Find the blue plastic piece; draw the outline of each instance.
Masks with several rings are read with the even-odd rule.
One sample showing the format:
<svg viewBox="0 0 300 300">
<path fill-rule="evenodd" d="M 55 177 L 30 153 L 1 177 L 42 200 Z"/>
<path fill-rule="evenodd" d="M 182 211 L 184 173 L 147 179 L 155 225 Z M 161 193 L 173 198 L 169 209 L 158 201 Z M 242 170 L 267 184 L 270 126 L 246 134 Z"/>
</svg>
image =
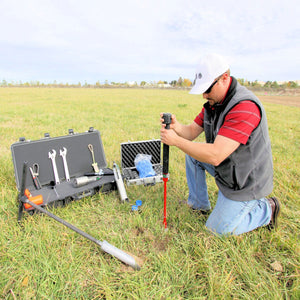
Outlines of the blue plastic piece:
<svg viewBox="0 0 300 300">
<path fill-rule="evenodd" d="M 138 207 L 142 205 L 142 200 L 136 200 L 135 204 L 136 202 L 136 206 L 138 206 Z"/>
<path fill-rule="evenodd" d="M 137 211 L 138 210 L 138 206 L 136 205 L 132 205 L 131 209 L 133 210 L 131 211 Z"/>
</svg>

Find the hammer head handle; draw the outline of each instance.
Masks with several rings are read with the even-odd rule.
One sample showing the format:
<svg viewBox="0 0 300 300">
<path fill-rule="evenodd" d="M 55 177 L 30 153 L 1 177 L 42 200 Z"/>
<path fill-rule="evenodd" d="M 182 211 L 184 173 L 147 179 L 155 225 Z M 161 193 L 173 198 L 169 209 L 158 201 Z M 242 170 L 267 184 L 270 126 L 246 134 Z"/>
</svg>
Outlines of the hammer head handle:
<svg viewBox="0 0 300 300">
<path fill-rule="evenodd" d="M 163 117 L 164 121 L 163 124 L 166 124 L 166 127 L 164 128 L 169 129 L 170 127 L 170 126 L 172 119 L 172 114 L 170 113 L 163 113 Z"/>
</svg>

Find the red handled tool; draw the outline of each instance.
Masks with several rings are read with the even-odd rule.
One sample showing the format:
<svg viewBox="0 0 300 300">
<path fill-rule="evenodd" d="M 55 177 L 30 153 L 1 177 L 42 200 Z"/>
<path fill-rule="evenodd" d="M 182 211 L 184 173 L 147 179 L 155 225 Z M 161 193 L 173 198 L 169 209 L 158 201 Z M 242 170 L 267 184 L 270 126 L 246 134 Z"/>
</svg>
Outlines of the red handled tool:
<svg viewBox="0 0 300 300">
<path fill-rule="evenodd" d="M 167 219 L 166 221 L 167 213 L 166 205 L 167 201 L 167 184 L 169 177 L 169 145 L 165 144 L 163 144 L 163 172 L 164 192 L 164 218 L 163 223 L 165 226 L 166 229 L 167 227 Z M 164 113 L 163 116 L 164 121 L 163 124 L 166 124 L 166 129 L 170 129 L 170 127 L 172 116 L 170 113 Z"/>
<path fill-rule="evenodd" d="M 32 167 L 29 168 L 31 173 L 34 184 L 37 190 L 41 189 L 41 184 L 38 177 L 39 175 L 39 165 L 36 163 L 34 163 Z"/>
</svg>

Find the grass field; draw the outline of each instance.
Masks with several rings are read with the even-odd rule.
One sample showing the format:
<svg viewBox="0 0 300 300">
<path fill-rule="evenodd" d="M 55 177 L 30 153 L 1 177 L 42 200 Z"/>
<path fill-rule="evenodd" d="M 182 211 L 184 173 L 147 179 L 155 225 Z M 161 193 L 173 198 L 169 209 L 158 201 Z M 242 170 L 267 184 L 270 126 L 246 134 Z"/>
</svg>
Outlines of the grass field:
<svg viewBox="0 0 300 300">
<path fill-rule="evenodd" d="M 299 127 L 300 107 L 263 102 L 267 113 L 274 158 L 274 190 L 272 194 L 281 200 L 282 212 L 278 230 L 271 232 L 264 228 L 236 237 L 221 238 L 212 235 L 205 230 L 206 217 L 201 216 L 180 204 L 180 200 L 187 199 L 188 191 L 185 178 L 184 155 L 174 147 L 170 147 L 170 180 L 168 184 L 168 232 L 163 228 L 163 185 L 148 186 L 131 186 L 126 189 L 131 203 L 140 198 L 144 203 L 139 213 L 131 213 L 129 204 L 121 204 L 116 191 L 107 194 L 99 194 L 74 202 L 63 208 L 51 209 L 52 212 L 100 240 L 106 240 L 117 247 L 134 254 L 142 267 L 140 271 L 134 271 L 113 257 L 103 252 L 93 243 L 46 216 L 40 215 L 26 215 L 20 227 L 17 223 L 17 195 L 10 146 L 22 136 L 31 140 L 40 139 L 47 131 L 52 137 L 66 135 L 71 127 L 76 132 L 84 132 L 91 126 L 100 131 L 109 168 L 115 160 L 120 166 L 120 143 L 159 138 L 159 112 L 173 112 L 179 121 L 186 124 L 192 121 L 204 103 L 201 97 L 190 95 L 185 91 L 128 89 L 88 89 L 0 88 L 0 162 L 1 166 L 0 183 L 1 190 L 0 209 L 0 299 L 300 299 L 299 260 L 300 132 Z M 213 178 L 208 178 L 208 185 L 212 204 L 216 202 L 217 190 Z"/>
</svg>

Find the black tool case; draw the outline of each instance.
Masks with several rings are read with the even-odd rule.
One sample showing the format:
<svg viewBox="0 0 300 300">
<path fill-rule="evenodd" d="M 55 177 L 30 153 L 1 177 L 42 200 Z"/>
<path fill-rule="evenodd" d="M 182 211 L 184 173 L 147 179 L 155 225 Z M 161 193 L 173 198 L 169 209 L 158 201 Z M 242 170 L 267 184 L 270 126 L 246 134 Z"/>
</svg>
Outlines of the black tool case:
<svg viewBox="0 0 300 300">
<path fill-rule="evenodd" d="M 42 195 L 43 199 L 43 205 L 48 205 L 63 204 L 72 200 L 77 200 L 83 197 L 90 196 L 98 192 L 108 192 L 116 189 L 115 179 L 112 169 L 106 168 L 107 164 L 99 130 L 95 130 L 91 127 L 87 132 L 81 133 L 75 133 L 70 128 L 69 135 L 51 138 L 47 133 L 43 139 L 31 141 L 21 137 L 18 143 L 11 144 L 11 149 L 15 175 L 16 184 L 19 191 L 23 190 L 21 186 L 24 181 L 25 188 L 28 189 L 32 197 Z M 81 177 L 88 173 L 88 175 L 95 173 L 93 166 L 93 157 L 88 145 L 93 145 L 94 160 L 100 170 L 98 180 L 79 187 L 74 186 L 74 182 L 75 178 Z M 52 161 L 49 157 L 49 152 L 53 153 L 53 150 L 57 151 L 55 159 L 60 183 L 56 185 Z M 67 149 L 66 157 L 69 173 L 70 181 L 66 181 L 66 175 L 62 156 L 60 156 L 60 150 Z M 39 171 L 37 178 L 40 183 L 39 190 L 34 183 L 32 174 L 30 168 L 33 168 L 34 164 L 38 165 Z M 25 180 L 23 178 L 25 161 L 27 167 Z M 31 210 L 34 208 L 31 207 L 24 210 Z"/>
<path fill-rule="evenodd" d="M 161 140 L 157 139 L 152 140 L 140 141 L 121 143 L 121 160 L 122 174 L 126 185 L 154 185 L 157 183 L 163 182 L 162 177 L 161 150 Z M 136 157 L 139 154 L 144 154 L 151 155 L 151 163 L 156 175 L 150 177 L 140 178 L 134 162 Z"/>
</svg>

